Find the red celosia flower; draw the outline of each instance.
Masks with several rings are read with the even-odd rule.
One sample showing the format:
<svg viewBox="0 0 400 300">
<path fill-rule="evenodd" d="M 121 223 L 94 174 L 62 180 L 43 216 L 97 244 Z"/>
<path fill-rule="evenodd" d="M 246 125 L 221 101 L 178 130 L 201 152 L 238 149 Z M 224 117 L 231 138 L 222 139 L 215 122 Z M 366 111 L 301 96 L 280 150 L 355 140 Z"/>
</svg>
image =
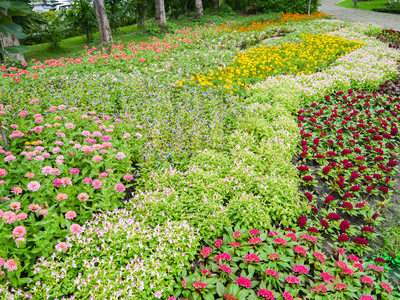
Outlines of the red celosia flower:
<svg viewBox="0 0 400 300">
<path fill-rule="evenodd" d="M 207 284 L 203 282 L 198 281 L 193 283 L 193 287 L 197 290 L 198 289 L 205 289 L 207 285 Z"/>
<path fill-rule="evenodd" d="M 326 197 L 324 202 L 325 204 L 329 204 L 330 202 L 335 200 L 334 197 L 329 195 L 329 196 Z"/>
<path fill-rule="evenodd" d="M 366 189 L 367 193 L 370 194 L 374 188 L 372 187 L 374 186 L 367 186 Z"/>
<path fill-rule="evenodd" d="M 352 269 L 348 268 L 344 268 L 342 271 L 343 274 L 352 276 L 353 274 L 354 276 L 354 271 Z"/>
<path fill-rule="evenodd" d="M 326 175 L 331 171 L 331 167 L 329 166 L 325 166 L 323 169 L 323 174 Z"/>
<path fill-rule="evenodd" d="M 252 235 L 259 235 L 260 233 L 261 232 L 257 229 L 253 229 L 249 231 L 249 234 Z"/>
<path fill-rule="evenodd" d="M 323 281 L 327 283 L 331 282 L 334 278 L 335 277 L 330 274 L 330 273 L 324 272 L 319 275 L 319 276 L 323 278 Z"/>
<path fill-rule="evenodd" d="M 376 213 L 372 216 L 372 220 L 373 218 L 374 220 L 378 218 L 379 216 L 380 218 L 380 214 Z"/>
<path fill-rule="evenodd" d="M 363 276 L 360 278 L 362 283 L 366 285 L 370 285 L 372 288 L 373 284 L 373 279 L 369 277 L 365 276 Z"/>
<path fill-rule="evenodd" d="M 284 292 L 283 291 L 282 296 L 285 300 L 294 300 L 293 296 L 288 292 Z"/>
<path fill-rule="evenodd" d="M 327 229 L 329 229 L 329 223 L 325 220 L 320 220 L 321 225 Z"/>
<path fill-rule="evenodd" d="M 248 242 L 249 245 L 256 245 L 262 242 L 262 239 L 258 237 L 252 237 Z"/>
<path fill-rule="evenodd" d="M 348 192 L 344 194 L 343 197 L 344 200 L 348 198 L 353 198 L 353 194 Z"/>
<path fill-rule="evenodd" d="M 363 268 L 362 264 L 358 263 L 356 263 L 351 267 L 355 268 L 359 268 L 359 269 L 362 273 L 364 270 L 364 266 Z"/>
<path fill-rule="evenodd" d="M 313 195 L 311 193 L 307 192 L 304 193 L 304 195 L 309 199 L 307 200 L 312 201 L 313 197 Z"/>
<path fill-rule="evenodd" d="M 308 172 L 309 170 L 310 169 L 306 166 L 300 166 L 296 168 L 301 172 Z"/>
<path fill-rule="evenodd" d="M 293 233 L 297 233 L 295 232 L 297 231 L 291 228 L 286 228 L 285 231 L 289 231 Z"/>
<path fill-rule="evenodd" d="M 381 282 L 380 285 L 387 293 L 392 294 L 392 289 L 391 285 L 385 282 Z"/>
<path fill-rule="evenodd" d="M 337 266 L 341 268 L 346 268 L 347 266 L 347 264 L 345 262 L 341 261 L 336 261 L 335 264 L 335 266 Z"/>
<path fill-rule="evenodd" d="M 361 231 L 362 232 L 368 232 L 373 233 L 373 229 L 370 227 L 366 226 L 362 228 Z"/>
<path fill-rule="evenodd" d="M 339 291 L 341 291 L 347 289 L 347 286 L 344 284 L 337 284 L 334 288 Z"/>
<path fill-rule="evenodd" d="M 184 279 L 182 279 L 181 283 L 183 288 L 186 289 L 187 288 L 186 283 Z"/>
<path fill-rule="evenodd" d="M 323 254 L 319 252 L 314 252 L 313 254 L 315 258 L 316 258 L 323 264 L 325 264 L 325 258 Z"/>
<path fill-rule="evenodd" d="M 340 220 L 340 216 L 336 213 L 330 213 L 327 217 L 327 219 L 332 221 L 333 220 Z"/>
<path fill-rule="evenodd" d="M 235 297 L 232 295 L 227 293 L 225 294 L 224 295 L 224 299 L 227 300 L 237 300 L 236 297 Z M 185 300 L 184 298 L 183 300 Z"/>
<path fill-rule="evenodd" d="M 304 176 L 302 179 L 307 182 L 310 182 L 314 180 L 315 179 L 311 176 L 307 175 L 308 176 Z"/>
<path fill-rule="evenodd" d="M 240 248 L 241 246 L 241 244 L 237 242 L 232 242 L 231 244 L 230 242 L 230 247 Z"/>
<path fill-rule="evenodd" d="M 319 295 L 319 293 L 323 293 L 327 292 L 327 290 L 325 286 L 321 284 L 321 285 L 316 286 L 312 288 L 310 292 L 312 293 L 317 292 Z"/>
<path fill-rule="evenodd" d="M 369 246 L 368 245 L 368 243 L 365 239 L 357 237 L 358 238 L 354 238 L 353 241 L 355 243 L 359 245 Z"/>
<path fill-rule="evenodd" d="M 336 155 L 337 154 L 333 151 L 329 151 L 325 153 L 329 156 L 335 157 Z"/>
<path fill-rule="evenodd" d="M 220 260 L 225 260 L 230 261 L 231 259 L 231 254 L 227 253 L 224 253 L 220 254 L 215 257 L 215 260 L 218 264 Z"/>
<path fill-rule="evenodd" d="M 298 223 L 299 227 L 303 229 L 305 225 L 307 222 L 307 218 L 305 216 L 301 216 L 300 218 L 299 216 Z"/>
<path fill-rule="evenodd" d="M 286 236 L 287 237 L 289 237 L 292 238 L 296 243 L 297 239 L 296 235 L 292 233 L 288 233 Z"/>
<path fill-rule="evenodd" d="M 342 182 L 338 180 L 335 180 L 334 183 L 336 183 L 338 185 L 341 190 L 343 190 L 344 186 Z"/>
<path fill-rule="evenodd" d="M 251 263 L 256 262 L 256 263 L 261 261 L 260 260 L 260 259 L 256 254 L 252 253 L 253 254 L 249 254 L 245 255 L 244 262 L 244 263 L 249 262 Z"/>
<path fill-rule="evenodd" d="M 207 276 L 211 275 L 211 272 L 208 270 L 201 270 L 201 272 Z"/>
<path fill-rule="evenodd" d="M 260 297 L 260 296 L 264 298 L 265 299 L 267 299 L 274 300 L 275 298 L 274 294 L 270 291 L 265 289 L 261 289 L 261 291 L 260 289 L 257 295 Z"/>
<path fill-rule="evenodd" d="M 360 177 L 358 173 L 354 171 L 354 172 L 351 173 L 350 180 L 352 182 L 356 179 Z"/>
<path fill-rule="evenodd" d="M 360 262 L 361 261 L 360 258 L 356 257 L 358 256 L 353 255 L 349 255 L 348 258 L 349 259 L 353 262 Z"/>
<path fill-rule="evenodd" d="M 233 238 L 235 239 L 239 238 L 242 234 L 241 232 L 237 231 L 236 230 L 233 234 Z"/>
<path fill-rule="evenodd" d="M 304 234 L 300 236 L 300 239 L 302 239 L 315 243 L 318 241 L 317 237 L 306 235 L 308 234 Z"/>
<path fill-rule="evenodd" d="M 220 248 L 223 242 L 222 239 L 217 239 L 215 243 L 215 246 L 218 248 Z"/>
<path fill-rule="evenodd" d="M 383 194 L 388 194 L 388 188 L 384 187 L 379 187 L 378 190 L 382 191 Z"/>
<path fill-rule="evenodd" d="M 319 233 L 319 230 L 317 228 L 313 227 L 309 227 L 307 230 L 307 232 L 313 233 L 317 233 L 315 234 Z"/>
<path fill-rule="evenodd" d="M 294 250 L 296 254 L 303 254 L 301 255 L 306 256 L 306 254 L 307 250 L 304 248 L 300 246 L 294 246 Z"/>
<path fill-rule="evenodd" d="M 317 159 L 325 159 L 325 156 L 322 154 L 318 154 L 314 157 Z"/>
<path fill-rule="evenodd" d="M 371 264 L 367 266 L 368 269 L 373 270 L 378 272 L 382 272 L 382 273 L 384 272 L 384 268 Z"/>
<path fill-rule="evenodd" d="M 363 203 L 357 203 L 356 206 L 356 208 L 360 208 L 365 207 L 365 204 Z"/>
<path fill-rule="evenodd" d="M 359 172 L 361 172 L 367 169 L 367 167 L 365 166 L 359 166 L 358 168 Z"/>
<path fill-rule="evenodd" d="M 239 277 L 236 282 L 239 286 L 246 287 L 244 288 L 250 289 L 252 285 L 251 281 L 249 279 L 245 277 Z"/>
<path fill-rule="evenodd" d="M 274 239 L 273 243 L 280 245 L 286 245 L 287 243 L 287 241 L 285 239 L 281 238 L 277 238 L 275 239 Z"/>
<path fill-rule="evenodd" d="M 353 205 L 349 202 L 343 202 L 343 205 L 342 203 L 341 207 L 349 211 L 351 211 L 353 209 Z"/>
<path fill-rule="evenodd" d="M 345 220 L 343 220 L 340 225 L 340 232 L 345 233 L 347 229 L 351 228 L 350 227 L 350 225 L 349 221 Z M 351 206 L 351 203 L 350 204 Z M 343 205 L 342 206 L 343 208 Z"/>
<path fill-rule="evenodd" d="M 318 138 L 314 138 L 313 141 L 313 142 L 317 147 L 319 144 L 320 143 Z"/>
<path fill-rule="evenodd" d="M 381 263 L 385 263 L 383 264 L 387 263 L 386 260 L 380 257 L 378 257 L 374 259 L 374 262 Z M 371 229 L 372 231 L 372 228 Z"/>
<path fill-rule="evenodd" d="M 300 284 L 300 279 L 294 276 L 287 276 L 285 279 L 286 282 L 290 284 Z"/>
<path fill-rule="evenodd" d="M 352 150 L 348 149 L 344 149 L 341 151 L 341 155 L 344 156 L 352 153 Z"/>
<path fill-rule="evenodd" d="M 343 242 L 347 242 L 351 239 L 350 238 L 348 235 L 342 234 L 338 236 L 338 240 L 341 244 Z"/>
<path fill-rule="evenodd" d="M 211 253 L 212 249 L 210 247 L 206 247 L 204 249 L 203 247 L 203 251 L 202 249 L 200 253 L 203 257 L 204 258 L 205 258 Z"/>
<path fill-rule="evenodd" d="M 391 162 L 390 160 L 387 164 L 388 167 L 393 167 L 397 166 L 397 165 L 396 161 L 391 160 Z"/>
<path fill-rule="evenodd" d="M 279 278 L 279 275 L 277 271 L 272 269 L 269 269 L 265 271 L 266 275 L 269 276 L 274 276 L 275 278 Z"/>
<path fill-rule="evenodd" d="M 276 232 L 270 232 L 269 231 L 268 236 L 276 236 L 279 234 Z"/>
<path fill-rule="evenodd" d="M 224 272 L 230 274 L 232 273 L 231 268 L 225 265 L 219 265 L 218 268 Z"/>
<path fill-rule="evenodd" d="M 273 261 L 279 259 L 280 259 L 280 258 L 279 254 L 275 253 L 273 253 L 269 255 L 268 258 L 268 259 Z"/>
<path fill-rule="evenodd" d="M 356 185 L 354 187 L 353 185 L 350 189 L 350 192 L 358 192 L 360 189 L 360 187 Z"/>
</svg>

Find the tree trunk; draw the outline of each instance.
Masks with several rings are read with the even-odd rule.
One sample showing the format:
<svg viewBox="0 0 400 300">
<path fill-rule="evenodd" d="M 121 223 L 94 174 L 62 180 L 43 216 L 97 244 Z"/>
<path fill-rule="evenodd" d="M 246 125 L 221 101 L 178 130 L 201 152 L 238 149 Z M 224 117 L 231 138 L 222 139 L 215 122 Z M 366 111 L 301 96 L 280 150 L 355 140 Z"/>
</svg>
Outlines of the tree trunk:
<svg viewBox="0 0 400 300">
<path fill-rule="evenodd" d="M 214 9 L 216 9 L 220 8 L 221 4 L 221 0 L 214 0 Z"/>
<path fill-rule="evenodd" d="M 93 0 L 93 3 L 96 15 L 99 30 L 100 42 L 103 43 L 107 44 L 111 43 L 112 39 L 111 31 L 109 23 L 109 20 L 107 16 L 105 7 L 104 2 L 104 0 Z"/>
<path fill-rule="evenodd" d="M 195 0 L 195 18 L 199 18 L 203 17 L 203 11 L 202 0 Z"/>
<path fill-rule="evenodd" d="M 155 0 L 155 15 L 156 23 L 158 27 L 166 27 L 166 20 L 165 11 L 164 0 Z"/>
<path fill-rule="evenodd" d="M 20 43 L 18 38 L 14 35 L 13 34 L 9 34 L 7 38 L 4 34 L 0 33 L 0 44 L 2 47 L 15 46 L 20 46 Z M 22 53 L 20 54 L 9 54 L 9 58 L 12 59 L 18 59 L 21 63 L 25 63 L 26 61 L 23 54 Z"/>
</svg>

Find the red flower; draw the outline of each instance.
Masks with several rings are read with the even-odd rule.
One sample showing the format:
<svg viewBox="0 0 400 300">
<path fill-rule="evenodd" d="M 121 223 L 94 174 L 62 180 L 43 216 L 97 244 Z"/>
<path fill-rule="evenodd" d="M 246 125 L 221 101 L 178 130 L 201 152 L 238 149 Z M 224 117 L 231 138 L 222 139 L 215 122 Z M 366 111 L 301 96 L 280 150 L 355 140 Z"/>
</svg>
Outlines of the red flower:
<svg viewBox="0 0 400 300">
<path fill-rule="evenodd" d="M 218 268 L 224 272 L 229 274 L 233 273 L 232 272 L 231 268 L 225 265 L 219 265 Z"/>
<path fill-rule="evenodd" d="M 227 293 L 225 294 L 224 295 L 224 299 L 227 300 L 237 300 L 236 297 L 235 297 L 232 295 Z M 186 298 L 182 300 L 188 299 Z"/>
<path fill-rule="evenodd" d="M 350 181 L 352 182 L 356 179 L 360 177 L 358 173 L 356 172 L 352 172 L 351 176 L 350 177 Z"/>
<path fill-rule="evenodd" d="M 260 289 L 257 295 L 260 297 L 261 296 L 266 299 L 274 300 L 275 298 L 274 294 L 270 291 L 265 289 L 261 289 L 261 291 Z"/>
<path fill-rule="evenodd" d="M 364 266 L 363 268 L 362 264 L 358 263 L 355 263 L 355 265 L 354 263 L 352 267 L 354 268 L 358 268 L 362 273 L 364 270 Z"/>
<path fill-rule="evenodd" d="M 343 205 L 342 203 L 341 207 L 350 211 L 353 209 L 353 205 L 349 202 L 343 202 Z"/>
<path fill-rule="evenodd" d="M 268 259 L 273 261 L 279 259 L 280 259 L 280 258 L 279 254 L 275 253 L 273 253 L 269 255 L 268 258 Z"/>
<path fill-rule="evenodd" d="M 334 197 L 329 195 L 329 196 L 326 197 L 324 202 L 325 204 L 329 204 L 331 202 L 335 200 Z"/>
<path fill-rule="evenodd" d="M 318 252 L 314 252 L 313 254 L 315 258 L 319 260 L 322 264 L 325 264 L 325 258 L 323 254 Z"/>
<path fill-rule="evenodd" d="M 349 255 L 348 258 L 349 259 L 353 262 L 360 262 L 361 261 L 360 258 L 356 257 L 358 256 L 353 255 Z"/>
<path fill-rule="evenodd" d="M 334 288 L 339 291 L 341 291 L 347 289 L 347 286 L 344 284 L 337 284 Z"/>
<path fill-rule="evenodd" d="M 300 284 L 300 279 L 294 276 L 287 276 L 285 279 L 286 282 L 290 284 Z"/>
<path fill-rule="evenodd" d="M 373 233 L 373 229 L 370 227 L 366 226 L 362 228 L 361 231 L 362 232 L 368 232 Z"/>
<path fill-rule="evenodd" d="M 208 270 L 201 270 L 201 272 L 207 276 L 211 275 L 211 272 Z"/>
<path fill-rule="evenodd" d="M 329 166 L 325 166 L 323 169 L 323 174 L 326 175 L 331 171 L 331 167 Z"/>
<path fill-rule="evenodd" d="M 374 259 L 374 262 L 381 263 L 387 263 L 386 260 L 380 257 L 378 257 Z"/>
<path fill-rule="evenodd" d="M 244 263 L 249 262 L 251 263 L 256 262 L 256 263 L 261 261 L 260 260 L 260 259 L 256 254 L 252 253 L 253 254 L 249 254 L 245 255 L 244 262 Z"/>
<path fill-rule="evenodd" d="M 203 247 L 203 251 L 202 249 L 200 253 L 203 257 L 204 258 L 205 258 L 211 253 L 212 249 L 210 247 L 206 247 L 204 249 Z"/>
<path fill-rule="evenodd" d="M 233 238 L 236 239 L 242 235 L 242 233 L 238 231 L 235 231 L 233 234 Z"/>
<path fill-rule="evenodd" d="M 315 234 L 319 233 L 319 230 L 317 228 L 313 227 L 309 227 L 307 230 L 307 232 L 313 233 L 317 233 Z"/>
<path fill-rule="evenodd" d="M 241 244 L 237 242 L 234 242 L 230 243 L 231 248 L 232 247 L 239 248 L 241 247 Z"/>
<path fill-rule="evenodd" d="M 385 282 L 381 282 L 380 285 L 387 293 L 392 294 L 392 287 L 390 286 L 391 285 Z"/>
<path fill-rule="evenodd" d="M 321 285 L 316 286 L 312 288 L 310 292 L 312 293 L 317 292 L 319 294 L 320 292 L 325 293 L 327 290 L 325 286 L 321 284 Z"/>
<path fill-rule="evenodd" d="M 252 285 L 251 281 L 249 279 L 245 277 L 239 277 L 236 282 L 239 286 L 246 287 L 244 288 L 250 289 Z"/>
<path fill-rule="evenodd" d="M 305 225 L 307 222 L 307 218 L 305 216 L 301 216 L 300 218 L 299 216 L 298 223 L 299 227 L 303 229 Z"/>
<path fill-rule="evenodd" d="M 321 225 L 327 229 L 329 229 L 329 227 L 330 227 L 328 222 L 325 220 L 320 220 Z"/>
<path fill-rule="evenodd" d="M 303 254 L 301 255 L 306 256 L 306 254 L 307 250 L 304 248 L 300 246 L 294 246 L 294 250 L 296 254 Z"/>
<path fill-rule="evenodd" d="M 372 216 L 373 221 L 374 220 L 376 220 L 379 216 L 380 218 L 380 214 L 376 213 Z"/>
<path fill-rule="evenodd" d="M 315 179 L 311 176 L 307 175 L 302 178 L 302 179 L 307 182 L 310 182 L 314 180 Z"/>
<path fill-rule="evenodd" d="M 343 220 L 340 225 L 340 231 L 341 233 L 345 233 L 347 229 L 351 228 L 350 227 L 350 225 L 349 221 L 345 220 Z M 343 205 L 342 206 L 343 208 Z"/>
<path fill-rule="evenodd" d="M 330 274 L 330 273 L 324 272 L 319 275 L 319 276 L 323 278 L 323 281 L 327 283 L 331 282 L 334 278 L 335 277 Z"/>
<path fill-rule="evenodd" d="M 309 170 L 310 169 L 306 166 L 300 166 L 296 168 L 301 172 L 308 172 Z"/>
<path fill-rule="evenodd" d="M 391 162 L 390 160 L 387 164 L 388 167 L 393 167 L 397 166 L 397 165 L 396 161 L 391 160 Z"/>
<path fill-rule="evenodd" d="M 360 278 L 362 283 L 366 285 L 370 285 L 372 288 L 373 284 L 373 279 L 370 279 L 372 278 L 365 276 L 363 276 Z"/>
<path fill-rule="evenodd" d="M 360 187 L 356 185 L 354 187 L 353 185 L 350 189 L 350 192 L 358 192 L 360 189 Z"/>
<path fill-rule="evenodd" d="M 383 194 L 388 194 L 388 189 L 385 187 L 379 187 L 378 190 L 382 191 Z"/>
<path fill-rule="evenodd" d="M 256 245 L 262 242 L 262 239 L 258 237 L 252 237 L 248 242 L 249 245 Z"/>
<path fill-rule="evenodd" d="M 359 245 L 361 245 L 368 246 L 368 242 L 364 239 L 359 237 L 356 238 L 355 239 L 354 237 L 353 242 Z"/>
<path fill-rule="evenodd" d="M 348 235 L 342 234 L 338 236 L 338 240 L 341 244 L 343 242 L 347 242 L 351 239 L 350 238 Z"/>
<path fill-rule="evenodd" d="M 198 289 L 205 289 L 207 285 L 207 284 L 203 282 L 198 281 L 193 283 L 193 287 L 197 290 Z"/>
<path fill-rule="evenodd" d="M 345 267 L 342 271 L 343 274 L 352 276 L 353 274 L 354 276 L 354 271 L 351 269 L 346 267 L 346 269 Z"/>
<path fill-rule="evenodd" d="M 227 253 L 223 253 L 221 254 L 216 256 L 215 259 L 215 260 L 218 264 L 220 260 L 225 260 L 230 261 L 231 259 L 231 254 Z"/>
<path fill-rule="evenodd" d="M 275 239 L 274 239 L 273 243 L 280 245 L 286 245 L 287 243 L 287 241 L 285 239 L 281 238 L 277 238 Z"/>
<path fill-rule="evenodd" d="M 222 239 L 217 239 L 215 243 L 215 246 L 218 248 L 220 248 L 223 242 Z"/>
<path fill-rule="evenodd" d="M 368 194 L 370 194 L 374 188 L 372 187 L 374 186 L 367 186 L 366 190 Z"/>
<path fill-rule="evenodd" d="M 279 278 L 279 275 L 277 271 L 272 269 L 269 269 L 265 271 L 266 275 L 269 276 L 274 276 L 275 278 Z"/>
<path fill-rule="evenodd" d="M 307 192 L 304 193 L 304 194 L 308 199 L 311 203 L 311 200 L 312 202 L 313 196 L 311 193 Z"/>
<path fill-rule="evenodd" d="M 259 235 L 260 233 L 261 232 L 257 229 L 253 229 L 249 231 L 249 235 Z"/>
<path fill-rule="evenodd" d="M 294 300 L 293 296 L 288 292 L 284 292 L 283 291 L 282 296 L 285 300 Z"/>
<path fill-rule="evenodd" d="M 332 221 L 333 220 L 340 220 L 340 216 L 336 213 L 330 213 L 327 218 L 327 219 Z"/>
</svg>

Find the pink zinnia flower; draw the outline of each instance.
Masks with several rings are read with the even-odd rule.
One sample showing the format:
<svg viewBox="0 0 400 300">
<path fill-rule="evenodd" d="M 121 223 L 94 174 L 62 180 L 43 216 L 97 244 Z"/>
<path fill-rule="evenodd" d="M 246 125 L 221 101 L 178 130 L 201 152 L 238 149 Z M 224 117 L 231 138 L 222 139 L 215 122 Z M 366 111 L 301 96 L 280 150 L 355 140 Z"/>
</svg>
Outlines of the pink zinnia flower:
<svg viewBox="0 0 400 300">
<path fill-rule="evenodd" d="M 98 162 L 102 161 L 102 157 L 98 155 L 96 155 L 92 158 L 94 162 Z"/>
<path fill-rule="evenodd" d="M 16 237 L 21 237 L 25 236 L 26 232 L 26 228 L 23 226 L 19 226 L 15 227 L 13 231 L 13 235 Z"/>
<path fill-rule="evenodd" d="M 6 262 L 5 261 L 4 268 L 11 272 L 14 271 L 16 271 L 18 268 L 18 266 L 14 259 L 11 259 Z"/>
<path fill-rule="evenodd" d="M 99 178 L 104 178 L 108 176 L 108 174 L 104 172 L 99 174 Z"/>
<path fill-rule="evenodd" d="M 69 211 L 65 214 L 65 218 L 69 219 L 73 219 L 76 218 L 77 214 L 73 211 Z"/>
<path fill-rule="evenodd" d="M 27 218 L 29 216 L 25 213 L 21 213 L 17 215 L 17 220 L 19 221 Z"/>
<path fill-rule="evenodd" d="M 21 203 L 17 202 L 13 202 L 8 206 L 13 210 L 19 210 L 21 207 Z"/>
<path fill-rule="evenodd" d="M 81 202 L 87 201 L 89 199 L 89 195 L 86 193 L 81 193 L 77 196 L 78 198 Z"/>
<path fill-rule="evenodd" d="M 11 193 L 13 193 L 17 195 L 21 194 L 23 190 L 21 190 L 23 189 L 17 186 L 16 186 L 11 189 Z"/>
<path fill-rule="evenodd" d="M 4 169 L 0 169 L 0 177 L 5 177 L 7 175 L 7 171 Z"/>
<path fill-rule="evenodd" d="M 61 193 L 57 195 L 55 199 L 59 201 L 61 201 L 67 199 L 68 199 L 68 195 L 64 193 Z"/>
<path fill-rule="evenodd" d="M 81 232 L 82 230 L 81 226 L 77 224 L 72 224 L 70 227 L 70 232 L 74 234 L 77 234 Z"/>
<path fill-rule="evenodd" d="M 48 214 L 48 210 L 44 209 L 45 210 L 42 210 L 38 213 L 41 213 L 39 214 L 43 216 Z"/>
<path fill-rule="evenodd" d="M 95 180 L 92 182 L 92 186 L 97 189 L 100 189 L 102 186 L 102 182 L 99 180 Z"/>
<path fill-rule="evenodd" d="M 85 179 L 83 180 L 85 184 L 91 184 L 93 181 L 93 179 L 89 177 L 85 177 L 87 178 L 83 178 Z"/>
<path fill-rule="evenodd" d="M 37 212 L 41 209 L 40 205 L 36 204 L 33 204 L 33 203 L 29 205 L 28 208 L 29 211 L 37 213 L 35 212 Z"/>
<path fill-rule="evenodd" d="M 117 160 L 121 160 L 125 158 L 126 156 L 124 153 L 120 152 L 118 152 L 116 158 Z"/>
<path fill-rule="evenodd" d="M 79 174 L 80 172 L 78 168 L 74 168 L 70 170 L 70 174 Z"/>
<path fill-rule="evenodd" d="M 122 184 L 118 184 L 115 186 L 115 190 L 120 193 L 124 192 L 125 190 L 125 186 Z"/>
<path fill-rule="evenodd" d="M 129 174 L 127 174 L 123 176 L 123 179 L 127 181 L 129 181 L 133 179 L 133 176 Z"/>
</svg>

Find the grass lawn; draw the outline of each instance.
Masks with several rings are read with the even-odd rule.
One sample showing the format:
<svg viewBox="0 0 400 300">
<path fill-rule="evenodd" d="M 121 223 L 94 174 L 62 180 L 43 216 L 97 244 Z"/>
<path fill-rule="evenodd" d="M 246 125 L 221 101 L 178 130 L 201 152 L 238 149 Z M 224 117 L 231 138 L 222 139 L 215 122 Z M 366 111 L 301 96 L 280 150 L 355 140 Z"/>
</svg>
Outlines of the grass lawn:
<svg viewBox="0 0 400 300">
<path fill-rule="evenodd" d="M 85 39 L 81 36 L 75 36 L 62 40 L 58 48 L 50 47 L 49 43 L 45 43 L 34 45 L 27 46 L 30 51 L 24 54 L 27 61 L 33 59 L 41 60 L 42 61 L 51 58 L 57 59 L 63 57 L 76 57 L 80 56 L 86 45 L 92 46 L 94 43 L 87 43 L 86 37 Z M 132 25 L 130 26 L 122 27 L 112 36 L 115 42 L 119 40 L 124 44 L 128 44 L 133 42 L 138 43 L 148 40 L 150 36 L 146 33 L 141 32 L 143 29 L 137 27 L 137 25 Z M 93 36 L 94 40 L 98 40 L 98 31 Z"/>
<path fill-rule="evenodd" d="M 374 8 L 386 8 L 385 4 L 388 3 L 388 0 L 377 0 L 365 2 L 357 2 L 357 8 L 354 7 L 354 1 L 352 0 L 347 0 L 337 3 L 341 6 L 346 8 L 350 8 L 362 10 L 373 11 Z"/>
</svg>

